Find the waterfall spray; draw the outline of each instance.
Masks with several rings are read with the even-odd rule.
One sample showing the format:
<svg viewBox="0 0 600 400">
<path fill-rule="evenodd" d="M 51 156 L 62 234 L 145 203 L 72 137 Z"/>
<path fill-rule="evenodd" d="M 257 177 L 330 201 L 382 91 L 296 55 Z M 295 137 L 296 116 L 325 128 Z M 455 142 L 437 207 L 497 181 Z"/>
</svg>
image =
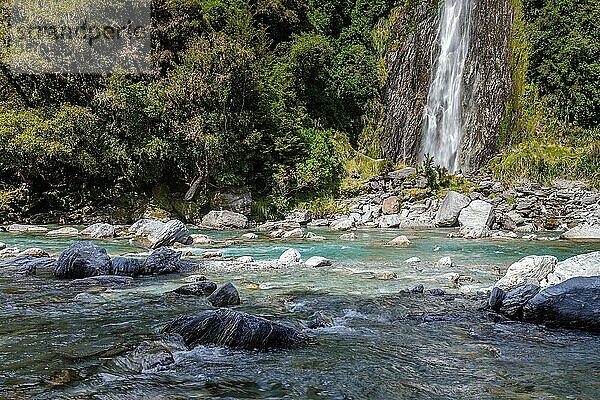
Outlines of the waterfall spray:
<svg viewBox="0 0 600 400">
<path fill-rule="evenodd" d="M 463 136 L 461 117 L 461 106 L 463 73 L 470 37 L 470 26 L 471 0 L 447 0 L 440 11 L 437 35 L 437 41 L 439 48 L 439 55 L 432 69 L 431 82 L 423 118 L 423 127 L 420 159 L 424 160 L 426 155 L 433 157 L 435 164 L 445 167 L 454 174 L 459 168 L 459 161 L 461 144 Z"/>
</svg>

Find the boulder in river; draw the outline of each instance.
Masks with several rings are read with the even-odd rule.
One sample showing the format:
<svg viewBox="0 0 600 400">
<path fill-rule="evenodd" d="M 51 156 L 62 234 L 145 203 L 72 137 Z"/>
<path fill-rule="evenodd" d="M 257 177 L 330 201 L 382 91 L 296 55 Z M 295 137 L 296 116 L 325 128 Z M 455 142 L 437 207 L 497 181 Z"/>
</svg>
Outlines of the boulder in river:
<svg viewBox="0 0 600 400">
<path fill-rule="evenodd" d="M 227 283 L 216 290 L 209 296 L 207 300 L 215 307 L 224 307 L 236 305 L 240 305 L 240 297 L 238 291 L 233 284 Z"/>
<path fill-rule="evenodd" d="M 248 223 L 248 218 L 242 214 L 226 210 L 224 211 L 211 211 L 202 218 L 201 224 L 204 228 L 221 230 L 228 229 L 244 229 Z"/>
<path fill-rule="evenodd" d="M 158 275 L 172 273 L 181 271 L 182 262 L 181 259 L 182 253 L 166 247 L 162 247 L 153 251 L 148 257 L 144 263 L 140 271 L 140 275 Z"/>
<path fill-rule="evenodd" d="M 158 231 L 163 228 L 164 222 L 155 219 L 147 218 L 142 218 L 136 222 L 128 228 L 128 232 L 133 235 L 137 237 L 144 237 L 148 235 L 153 232 Z"/>
<path fill-rule="evenodd" d="M 600 241 L 600 225 L 582 224 L 584 225 L 579 225 L 567 231 L 560 236 L 565 239 L 576 240 L 596 240 Z"/>
<path fill-rule="evenodd" d="M 449 191 L 444 198 L 436 214 L 435 221 L 435 225 L 439 227 L 453 227 L 458 225 L 458 218 L 461 211 L 470 204 L 470 198 L 463 194 L 453 191 Z"/>
<path fill-rule="evenodd" d="M 48 232 L 48 228 L 39 226 L 22 224 L 12 224 L 7 227 L 7 231 L 13 233 L 46 233 Z"/>
<path fill-rule="evenodd" d="M 194 316 L 179 317 L 163 328 L 163 333 L 175 333 L 181 335 L 187 347 L 192 348 L 199 345 L 211 344 L 235 348 L 264 350 L 278 348 L 292 348 L 306 343 L 306 337 L 292 327 L 248 314 L 227 309 L 217 309 L 219 310 L 206 311 Z"/>
<path fill-rule="evenodd" d="M 111 261 L 106 250 L 90 242 L 77 242 L 62 252 L 57 261 L 54 273 L 55 277 L 62 279 L 76 279 L 99 275 L 106 275 L 110 273 Z"/>
<path fill-rule="evenodd" d="M 14 269 L 14 272 L 18 274 L 27 276 L 31 275 L 35 275 L 38 269 L 54 269 L 56 263 L 55 259 L 45 257 L 19 256 L 17 257 L 0 261 L 0 269 L 7 268 Z"/>
<path fill-rule="evenodd" d="M 318 267 L 329 266 L 333 263 L 328 259 L 324 257 L 317 256 L 313 256 L 308 259 L 305 263 L 306 267 Z"/>
<path fill-rule="evenodd" d="M 45 234 L 48 236 L 69 236 L 73 237 L 79 235 L 79 230 L 73 227 L 63 227 L 61 228 L 49 231 Z"/>
<path fill-rule="evenodd" d="M 47 257 L 50 255 L 45 250 L 38 248 L 29 248 L 19 252 L 18 256 L 26 256 L 39 257 L 39 258 L 43 257 Z"/>
<path fill-rule="evenodd" d="M 568 279 L 575 277 L 600 276 L 600 251 L 597 251 L 572 257 L 556 264 L 555 268 L 547 276 L 546 281 L 542 282 L 542 286 L 546 287 L 560 283 Z"/>
<path fill-rule="evenodd" d="M 527 256 L 512 264 L 508 269 L 506 273 L 495 285 L 506 291 L 511 290 L 520 286 L 530 283 L 540 286 L 545 281 L 547 276 L 554 270 L 558 262 L 557 258 L 553 256 Z"/>
<path fill-rule="evenodd" d="M 283 253 L 282 253 L 277 262 L 281 265 L 290 265 L 297 264 L 301 262 L 301 256 L 299 252 L 295 249 L 292 248 L 288 249 Z"/>
<path fill-rule="evenodd" d="M 570 279 L 541 291 L 523 307 L 523 320 L 544 324 L 549 327 L 557 327 L 572 328 L 600 331 L 600 276 L 593 277 L 579 277 Z"/>
<path fill-rule="evenodd" d="M 490 203 L 480 200 L 474 200 L 466 207 L 461 210 L 458 219 L 461 227 L 460 232 L 463 237 L 472 239 L 487 236 L 494 220 L 494 207 Z"/>
<path fill-rule="evenodd" d="M 110 274 L 114 275 L 129 276 L 136 276 L 141 274 L 144 264 L 144 260 L 128 257 L 114 257 L 111 261 L 111 265 Z"/>
<path fill-rule="evenodd" d="M 351 229 L 355 227 L 355 223 L 352 219 L 348 218 L 342 218 L 336 220 L 332 222 L 330 228 L 335 231 L 346 231 Z"/>
<path fill-rule="evenodd" d="M 411 244 L 410 240 L 404 235 L 401 235 L 396 237 L 389 242 L 388 241 L 388 245 L 393 246 L 410 246 Z"/>
<path fill-rule="evenodd" d="M 184 295 L 203 296 L 207 296 L 212 294 L 217 289 L 217 285 L 213 282 L 207 281 L 202 281 L 200 282 L 192 283 L 184 285 L 174 290 L 175 293 Z"/>
<path fill-rule="evenodd" d="M 156 229 L 150 232 L 147 237 L 148 241 L 148 246 L 152 249 L 156 249 L 163 246 L 169 246 L 175 243 L 191 244 L 192 240 L 190 237 L 189 233 L 183 222 L 173 219 L 162 225 L 160 229 Z"/>
<path fill-rule="evenodd" d="M 512 319 L 522 319 L 523 313 L 523 308 L 527 302 L 533 298 L 540 290 L 540 286 L 533 284 L 527 284 L 511 290 L 507 292 L 505 292 L 500 303 L 496 303 L 497 311 Z"/>
<path fill-rule="evenodd" d="M 115 228 L 113 225 L 105 223 L 98 223 L 91 225 L 81 231 L 80 235 L 85 236 L 96 239 L 114 238 L 115 234 Z"/>
</svg>

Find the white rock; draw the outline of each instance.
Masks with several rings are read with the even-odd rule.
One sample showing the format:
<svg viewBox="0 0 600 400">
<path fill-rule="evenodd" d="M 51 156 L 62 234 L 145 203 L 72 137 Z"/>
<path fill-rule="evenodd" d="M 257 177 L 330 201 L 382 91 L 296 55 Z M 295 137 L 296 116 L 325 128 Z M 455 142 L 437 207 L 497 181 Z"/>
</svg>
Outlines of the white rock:
<svg viewBox="0 0 600 400">
<path fill-rule="evenodd" d="M 128 228 L 128 232 L 133 235 L 139 237 L 144 237 L 154 231 L 158 231 L 163 228 L 164 222 L 154 219 L 146 218 L 142 218 L 136 222 Z"/>
<path fill-rule="evenodd" d="M 441 268 L 450 268 L 453 266 L 453 262 L 451 258 L 452 257 L 446 256 L 439 259 L 436 264 L 436 267 Z"/>
<path fill-rule="evenodd" d="M 213 243 L 213 240 L 208 235 L 200 234 L 191 234 L 190 236 L 192 240 L 192 244 L 195 245 L 204 245 Z"/>
<path fill-rule="evenodd" d="M 410 240 L 404 235 L 400 235 L 391 240 L 388 244 L 394 246 L 410 246 L 411 244 Z"/>
<path fill-rule="evenodd" d="M 301 256 L 299 252 L 295 249 L 294 248 L 290 248 L 283 253 L 282 253 L 278 260 L 280 265 L 288 265 L 297 264 L 301 262 Z"/>
<path fill-rule="evenodd" d="M 354 221 L 348 218 L 343 218 L 345 219 L 341 219 L 334 221 L 331 225 L 331 229 L 337 231 L 344 231 L 352 229 L 355 225 Z"/>
<path fill-rule="evenodd" d="M 381 228 L 393 228 L 397 227 L 401 224 L 402 220 L 401 216 L 397 214 L 393 214 L 389 215 L 384 215 L 379 218 L 378 222 L 378 226 Z"/>
<path fill-rule="evenodd" d="M 569 258 L 557 264 L 552 273 L 548 274 L 546 282 L 542 282 L 542 287 L 552 286 L 574 277 L 579 277 L 600 276 L 600 251 L 580 255 Z"/>
<path fill-rule="evenodd" d="M 285 231 L 281 229 L 277 229 L 279 230 L 272 231 L 269 235 L 270 237 L 275 238 L 281 238 L 285 233 Z"/>
<path fill-rule="evenodd" d="M 221 230 L 226 229 L 241 229 L 245 228 L 248 223 L 248 219 L 245 215 L 238 213 L 230 211 L 224 210 L 226 211 L 211 211 L 206 215 L 202 218 L 201 225 L 209 229 L 217 229 Z"/>
<path fill-rule="evenodd" d="M 238 257 L 236 260 L 239 262 L 247 264 L 249 263 L 253 263 L 254 261 L 254 259 L 250 256 L 241 256 L 243 257 Z"/>
<path fill-rule="evenodd" d="M 326 240 L 326 237 L 318 235 L 312 232 L 308 232 L 305 236 L 305 238 L 310 240 L 321 241 Z"/>
<path fill-rule="evenodd" d="M 91 225 L 84 229 L 80 233 L 81 235 L 86 236 L 93 238 L 99 239 L 108 238 L 113 238 L 115 235 L 115 229 L 113 225 L 105 223 L 98 223 Z"/>
<path fill-rule="evenodd" d="M 48 229 L 44 227 L 36 226 L 32 225 L 16 224 L 12 224 L 7 227 L 8 232 L 19 233 L 44 233 L 48 232 Z"/>
<path fill-rule="evenodd" d="M 304 237 L 304 232 L 302 228 L 298 228 L 285 232 L 282 236 L 282 238 L 289 239 L 299 239 Z"/>
<path fill-rule="evenodd" d="M 258 235 L 254 233 L 246 233 L 242 235 L 241 234 L 241 239 L 250 240 L 254 240 L 258 239 Z"/>
<path fill-rule="evenodd" d="M 149 247 L 153 249 L 163 246 L 169 246 L 177 242 L 180 243 L 187 244 L 191 242 L 188 230 L 183 222 L 176 220 L 171 220 L 161 226 L 163 227 L 159 230 L 154 230 L 148 234 L 147 239 L 149 243 Z"/>
<path fill-rule="evenodd" d="M 18 256 L 22 256 L 41 257 L 48 257 L 49 255 L 45 250 L 38 248 L 29 248 L 22 251 L 18 254 Z"/>
<path fill-rule="evenodd" d="M 305 263 L 306 266 L 311 267 L 317 267 L 330 266 L 332 261 L 328 259 L 323 257 L 317 256 L 313 256 L 308 259 Z"/>
<path fill-rule="evenodd" d="M 79 235 L 79 230 L 73 227 L 65 227 L 54 230 L 49 231 L 45 234 L 48 236 L 75 236 Z"/>
<path fill-rule="evenodd" d="M 559 259 L 553 256 L 527 256 L 512 264 L 508 269 L 506 273 L 495 285 L 506 291 L 510 290 L 529 283 L 540 285 L 545 281 L 547 276 L 554 271 Z"/>
<path fill-rule="evenodd" d="M 600 240 L 600 225 L 595 225 L 584 224 L 575 227 L 562 234 L 562 238 L 566 239 L 575 240 Z"/>
<path fill-rule="evenodd" d="M 339 239 L 342 240 L 353 241 L 357 239 L 357 237 L 355 233 L 353 232 L 351 233 L 349 233 L 340 235 Z"/>
<path fill-rule="evenodd" d="M 410 258 L 406 260 L 405 259 L 405 263 L 417 263 L 421 262 L 421 259 L 417 257 L 412 257 Z"/>
<path fill-rule="evenodd" d="M 218 251 L 210 251 L 202 253 L 202 258 L 218 258 L 222 257 L 222 252 Z"/>
<path fill-rule="evenodd" d="M 466 207 L 462 209 L 458 218 L 461 229 L 461 234 L 466 238 L 477 238 L 489 235 L 489 231 L 494 219 L 494 212 L 492 204 L 486 202 L 481 200 L 474 200 Z"/>
<path fill-rule="evenodd" d="M 449 191 L 442 202 L 436 214 L 435 221 L 435 225 L 439 227 L 452 227 L 457 225 L 460 212 L 470 204 L 470 198 L 463 194 L 453 191 Z"/>
</svg>

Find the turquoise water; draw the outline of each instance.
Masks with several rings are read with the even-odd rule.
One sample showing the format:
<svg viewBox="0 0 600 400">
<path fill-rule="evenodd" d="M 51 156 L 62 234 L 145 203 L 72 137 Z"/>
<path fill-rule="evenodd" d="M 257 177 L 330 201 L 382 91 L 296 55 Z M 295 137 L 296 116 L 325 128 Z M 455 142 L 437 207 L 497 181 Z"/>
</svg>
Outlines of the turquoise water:
<svg viewBox="0 0 600 400">
<path fill-rule="evenodd" d="M 323 242 L 268 240 L 230 242 L 241 232 L 204 232 L 221 241 L 206 247 L 181 249 L 198 253 L 218 249 L 227 257 L 250 255 L 260 262 L 250 267 L 232 263 L 205 262 L 197 271 L 179 275 L 135 279 L 132 285 L 120 288 L 80 287 L 46 277 L 16 277 L 5 271 L 0 274 L 0 398 L 81 399 L 178 399 L 190 398 L 281 399 L 417 399 L 448 398 L 483 399 L 509 398 L 526 399 L 598 398 L 600 394 L 600 336 L 588 333 L 546 329 L 527 324 L 499 322 L 480 309 L 484 298 L 476 292 L 490 286 L 511 263 L 528 254 L 553 254 L 560 259 L 600 249 L 600 243 L 573 243 L 559 240 L 521 241 L 448 239 L 448 230 L 414 231 L 356 231 L 358 240 L 351 242 L 337 240 L 339 233 L 314 230 L 329 239 Z M 175 364 L 148 370 L 135 367 L 135 348 L 145 342 L 164 342 L 158 330 L 174 317 L 211 308 L 202 298 L 180 296 L 170 293 L 195 272 L 217 282 L 231 281 L 239 288 L 243 302 L 239 310 L 291 323 L 314 337 L 313 344 L 301 349 L 272 352 L 247 352 L 202 345 L 189 352 L 173 347 Z M 331 267 L 320 268 L 292 267 L 273 269 L 263 261 L 276 259 L 288 247 L 298 248 L 304 259 L 317 254 L 335 260 Z M 0 241 L 19 248 L 40 247 L 56 255 L 75 240 L 1 234 Z M 113 254 L 144 254 L 146 250 L 122 240 L 97 242 Z M 450 294 L 443 296 L 399 294 L 416 283 L 423 283 L 427 289 L 440 286 Z M 333 318 L 332 326 L 310 330 L 302 327 L 317 310 Z M 400 234 L 408 235 L 414 245 L 407 248 L 382 247 L 383 243 Z M 434 264 L 442 256 L 451 256 L 457 266 L 440 270 Z M 451 285 L 447 275 L 452 273 L 471 277 L 459 286 Z M 397 279 L 383 280 L 382 272 L 395 272 Z M 421 263 L 406 264 L 406 258 L 420 257 Z"/>
</svg>

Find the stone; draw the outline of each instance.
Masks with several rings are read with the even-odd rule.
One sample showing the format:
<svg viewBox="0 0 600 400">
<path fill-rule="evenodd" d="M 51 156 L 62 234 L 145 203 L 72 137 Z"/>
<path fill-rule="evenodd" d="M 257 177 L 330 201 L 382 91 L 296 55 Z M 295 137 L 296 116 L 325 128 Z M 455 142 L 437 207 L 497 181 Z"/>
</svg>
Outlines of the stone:
<svg viewBox="0 0 600 400">
<path fill-rule="evenodd" d="M 73 227 L 64 227 L 54 230 L 49 231 L 45 234 L 48 236 L 69 236 L 73 237 L 79 235 L 79 230 Z"/>
<path fill-rule="evenodd" d="M 133 277 L 141 274 L 143 269 L 144 264 L 144 260 L 139 259 L 135 258 L 125 257 L 114 257 L 111 261 L 110 275 L 114 275 L 129 276 Z"/>
<path fill-rule="evenodd" d="M 542 290 L 523 307 L 523 321 L 542 323 L 549 327 L 557 327 L 572 328 L 600 331 L 600 276 L 593 277 L 582 277 L 572 278 L 551 287 Z"/>
<path fill-rule="evenodd" d="M 410 293 L 416 294 L 420 294 L 424 293 L 424 287 L 422 284 L 418 284 L 409 289 Z"/>
<path fill-rule="evenodd" d="M 306 225 L 309 227 L 324 227 L 329 226 L 329 221 L 326 219 L 314 219 Z"/>
<path fill-rule="evenodd" d="M 296 249 L 290 248 L 283 253 L 281 255 L 278 260 L 279 265 L 290 265 L 297 264 L 301 262 L 301 255 Z"/>
<path fill-rule="evenodd" d="M 399 226 L 401 224 L 402 220 L 401 216 L 397 214 L 393 214 L 391 215 L 384 215 L 379 218 L 378 223 L 379 228 L 395 228 Z"/>
<path fill-rule="evenodd" d="M 175 243 L 189 244 L 193 241 L 190 238 L 189 233 L 183 222 L 176 220 L 170 220 L 162 225 L 160 229 L 153 230 L 146 236 L 149 244 L 149 248 L 154 249 L 164 246 L 169 246 Z"/>
<path fill-rule="evenodd" d="M 252 350 L 264 350 L 280 348 L 293 348 L 307 343 L 307 338 L 297 330 L 289 326 L 258 317 L 228 309 L 220 309 L 203 312 L 194 316 L 179 317 L 163 328 L 162 332 L 179 334 L 188 348 L 207 344 Z"/>
<path fill-rule="evenodd" d="M 518 212 L 513 210 L 505 214 L 502 219 L 502 225 L 505 229 L 513 231 L 517 229 L 520 226 L 524 225 L 526 221 L 524 217 Z"/>
<path fill-rule="evenodd" d="M 394 171 L 388 173 L 387 176 L 390 179 L 395 179 L 402 180 L 407 178 L 417 173 L 416 169 L 412 167 L 407 167 L 402 169 Z"/>
<path fill-rule="evenodd" d="M 280 230 L 276 230 L 269 233 L 269 236 L 272 238 L 282 238 L 285 233 L 285 230 L 279 229 Z"/>
<path fill-rule="evenodd" d="M 227 283 L 216 290 L 207 298 L 208 302 L 215 307 L 224 307 L 236 305 L 240 305 L 240 297 L 238 291 L 232 283 Z"/>
<path fill-rule="evenodd" d="M 298 228 L 285 232 L 282 236 L 282 238 L 287 239 L 300 239 L 304 237 L 304 232 L 302 228 Z"/>
<path fill-rule="evenodd" d="M 421 262 L 421 259 L 417 257 L 412 257 L 408 259 L 404 261 L 404 262 L 408 264 L 413 263 L 417 263 Z"/>
<path fill-rule="evenodd" d="M 449 268 L 453 267 L 453 262 L 451 258 L 452 257 L 446 256 L 441 258 L 436 262 L 436 267 L 439 268 Z"/>
<path fill-rule="evenodd" d="M 197 282 L 206 281 L 207 280 L 206 276 L 202 275 L 197 275 L 191 275 L 186 277 L 184 281 L 188 283 L 193 283 Z"/>
<path fill-rule="evenodd" d="M 311 215 L 310 211 L 304 210 L 295 210 L 286 216 L 286 220 L 288 220 L 301 224 L 305 224 L 311 221 Z"/>
<path fill-rule="evenodd" d="M 326 237 L 319 235 L 316 234 L 312 232 L 308 232 L 305 236 L 306 239 L 317 241 L 321 241 L 326 240 Z"/>
<path fill-rule="evenodd" d="M 113 238 L 115 235 L 115 228 L 113 225 L 105 223 L 98 223 L 91 225 L 81 231 L 79 235 L 85 236 L 96 239 L 100 239 Z"/>
<path fill-rule="evenodd" d="M 463 194 L 453 191 L 449 191 L 444 198 L 435 216 L 435 225 L 439 227 L 453 227 L 458 225 L 458 218 L 461 211 L 470 204 L 470 198 Z"/>
<path fill-rule="evenodd" d="M 25 250 L 24 250 L 19 253 L 18 252 L 18 256 L 23 256 L 42 257 L 48 257 L 49 255 L 45 250 L 38 248 L 29 248 Z"/>
<path fill-rule="evenodd" d="M 553 272 L 558 262 L 557 258 L 553 256 L 527 256 L 509 266 L 505 275 L 494 285 L 504 290 L 508 291 L 527 284 L 534 284 L 538 286 L 542 285 L 548 275 Z"/>
<path fill-rule="evenodd" d="M 42 258 L 29 256 L 20 256 L 14 258 L 2 260 L 0 262 L 0 269 L 7 268 L 13 269 L 16 274 L 27 276 L 34 275 L 37 273 L 38 269 L 43 269 L 54 270 L 56 262 L 56 260 L 51 258 L 43 257 Z"/>
<path fill-rule="evenodd" d="M 100 275 L 105 275 L 109 274 L 111 267 L 111 261 L 106 250 L 90 242 L 77 242 L 62 252 L 57 261 L 54 273 L 55 277 L 61 279 L 77 279 Z"/>
<path fill-rule="evenodd" d="M 400 202 L 397 196 L 391 196 L 383 200 L 382 207 L 382 212 L 387 215 L 396 214 L 400 213 Z"/>
<path fill-rule="evenodd" d="M 497 311 L 499 312 L 502 305 L 502 303 L 506 295 L 506 292 L 500 288 L 496 286 L 492 288 L 490 295 L 488 299 L 488 305 L 492 310 Z"/>
<path fill-rule="evenodd" d="M 242 256 L 237 258 L 236 261 L 246 264 L 253 263 L 254 261 L 254 259 L 250 256 Z"/>
<path fill-rule="evenodd" d="M 201 225 L 206 228 L 211 229 L 223 230 L 226 229 L 245 229 L 248 223 L 248 218 L 242 214 L 226 210 L 224 211 L 211 211 L 206 215 L 202 219 Z"/>
<path fill-rule="evenodd" d="M 380 280 L 394 280 L 398 278 L 397 274 L 395 272 L 389 271 L 381 271 L 383 272 L 378 272 L 374 274 L 374 278 Z"/>
<path fill-rule="evenodd" d="M 445 291 L 439 288 L 429 289 L 430 294 L 434 296 L 441 296 L 445 295 Z"/>
<path fill-rule="evenodd" d="M 471 238 L 473 239 L 487 236 L 494 220 L 494 212 L 493 207 L 490 203 L 480 200 L 474 200 L 466 207 L 461 210 L 458 220 L 461 227 L 460 233 L 466 238 Z"/>
<path fill-rule="evenodd" d="M 411 244 L 410 240 L 405 236 L 403 235 L 401 235 L 396 237 L 389 242 L 388 241 L 388 245 L 395 246 L 410 246 Z"/>
<path fill-rule="evenodd" d="M 353 232 L 349 233 L 340 235 L 339 239 L 341 240 L 352 241 L 356 240 L 357 238 L 356 234 Z"/>
<path fill-rule="evenodd" d="M 192 283 L 184 285 L 174 290 L 175 293 L 183 295 L 203 296 L 207 296 L 212 294 L 217 288 L 216 283 L 207 281 L 201 281 L 203 282 Z"/>
<path fill-rule="evenodd" d="M 218 251 L 208 251 L 201 254 L 202 258 L 220 258 L 223 256 L 222 252 Z"/>
<path fill-rule="evenodd" d="M 40 233 L 48 233 L 48 228 L 33 225 L 19 224 L 12 224 L 7 227 L 7 231 L 13 233 L 31 233 L 35 234 Z"/>
<path fill-rule="evenodd" d="M 136 222 L 128 228 L 128 233 L 129 233 L 137 237 L 144 237 L 148 236 L 152 232 L 160 231 L 164 225 L 164 222 L 154 219 L 146 218 L 142 218 Z"/>
<path fill-rule="evenodd" d="M 505 293 L 499 308 L 499 312 L 511 319 L 522 319 L 524 306 L 530 300 L 537 295 L 541 288 L 537 285 L 532 284 L 528 284 L 514 289 Z"/>
<path fill-rule="evenodd" d="M 584 224 L 575 227 L 562 234 L 561 238 L 565 239 L 574 240 L 600 240 L 600 225 L 594 225 Z"/>
<path fill-rule="evenodd" d="M 200 234 L 191 234 L 190 236 L 192 243 L 190 244 L 195 245 L 205 245 L 212 244 L 213 242 L 212 237 L 211 239 L 208 235 Z"/>
<path fill-rule="evenodd" d="M 162 247 L 155 250 L 149 255 L 140 271 L 140 275 L 159 275 L 177 272 L 180 272 L 182 266 L 181 259 L 182 253 L 169 248 Z"/>
<path fill-rule="evenodd" d="M 311 329 L 316 329 L 330 327 L 334 325 L 334 321 L 333 318 L 327 315 L 322 311 L 318 311 L 309 317 L 310 318 L 305 324 L 306 328 Z"/>
<path fill-rule="evenodd" d="M 335 231 L 346 231 L 351 229 L 355 227 L 355 225 L 354 221 L 348 218 L 343 218 L 341 219 L 336 220 L 331 224 L 330 228 Z"/>
<path fill-rule="evenodd" d="M 251 215 L 251 209 L 253 201 L 251 194 L 247 189 L 243 188 L 230 189 L 232 190 L 218 192 L 214 194 L 212 204 L 214 209 L 219 210 L 224 210 L 229 211 L 247 216 Z"/>
<path fill-rule="evenodd" d="M 545 281 L 542 281 L 541 286 L 546 287 L 558 284 L 571 278 L 578 277 L 600 276 L 600 251 L 597 251 L 572 257 L 556 264 L 554 270 L 547 276 Z"/>
<path fill-rule="evenodd" d="M 246 240 L 254 240 L 258 239 L 258 235 L 254 233 L 246 233 L 240 236 L 242 237 L 239 238 Z"/>
<path fill-rule="evenodd" d="M 328 259 L 324 257 L 317 256 L 313 256 L 306 260 L 305 265 L 308 267 L 320 267 L 329 266 L 333 263 Z"/>
</svg>

